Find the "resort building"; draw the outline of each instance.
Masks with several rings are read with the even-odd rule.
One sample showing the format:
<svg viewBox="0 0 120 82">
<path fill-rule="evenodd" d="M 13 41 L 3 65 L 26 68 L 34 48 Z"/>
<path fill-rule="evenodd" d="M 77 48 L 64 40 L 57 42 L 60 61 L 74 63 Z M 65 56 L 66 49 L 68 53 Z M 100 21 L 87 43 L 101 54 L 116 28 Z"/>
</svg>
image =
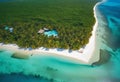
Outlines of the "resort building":
<svg viewBox="0 0 120 82">
<path fill-rule="evenodd" d="M 4 29 L 9 31 L 12 32 L 13 32 L 13 28 L 11 27 L 5 26 L 5 28 Z"/>
<path fill-rule="evenodd" d="M 12 27 L 8 29 L 10 30 L 8 31 L 13 32 L 13 28 Z"/>
<path fill-rule="evenodd" d="M 50 36 L 54 36 L 54 37 L 58 36 L 58 33 L 55 29 L 51 30 L 50 30 L 46 28 L 42 28 L 44 29 L 41 29 L 37 32 L 41 34 L 42 34 L 42 33 L 47 36 L 50 37 Z"/>
<path fill-rule="evenodd" d="M 44 28 L 45 31 L 50 30 L 44 27 Z"/>
<path fill-rule="evenodd" d="M 37 32 L 40 33 L 41 33 L 41 34 L 45 32 L 43 31 L 45 30 L 41 29 Z"/>
</svg>

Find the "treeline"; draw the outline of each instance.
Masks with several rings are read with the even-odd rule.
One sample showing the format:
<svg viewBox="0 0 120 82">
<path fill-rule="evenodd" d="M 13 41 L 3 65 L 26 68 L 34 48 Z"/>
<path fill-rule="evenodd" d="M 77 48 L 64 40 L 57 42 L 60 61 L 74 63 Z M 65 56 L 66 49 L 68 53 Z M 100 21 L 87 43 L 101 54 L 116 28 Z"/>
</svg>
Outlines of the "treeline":
<svg viewBox="0 0 120 82">
<path fill-rule="evenodd" d="M 14 43 L 20 46 L 20 47 L 24 47 L 26 48 L 30 47 L 33 48 L 37 48 L 41 46 L 48 48 L 64 48 L 75 49 L 73 50 L 79 49 L 79 48 L 84 46 L 87 42 L 88 44 L 88 39 L 91 35 L 91 29 L 83 28 L 71 27 L 67 27 L 67 26 L 63 28 L 64 27 L 61 27 L 53 25 L 54 26 L 48 25 L 42 25 L 41 27 L 41 24 L 31 23 L 33 24 L 29 23 L 16 23 L 16 25 L 14 24 L 6 24 L 13 27 L 13 32 L 9 32 L 8 30 L 5 30 L 5 26 L 3 25 L 0 26 L 1 27 L 0 30 L 0 42 L 3 42 L 7 44 L 8 43 Z M 39 34 L 37 33 L 40 28 L 44 28 L 42 27 L 48 27 L 49 29 L 53 29 L 53 28 L 57 30 L 58 32 L 58 37 L 50 37 L 46 36 L 43 34 Z"/>
</svg>

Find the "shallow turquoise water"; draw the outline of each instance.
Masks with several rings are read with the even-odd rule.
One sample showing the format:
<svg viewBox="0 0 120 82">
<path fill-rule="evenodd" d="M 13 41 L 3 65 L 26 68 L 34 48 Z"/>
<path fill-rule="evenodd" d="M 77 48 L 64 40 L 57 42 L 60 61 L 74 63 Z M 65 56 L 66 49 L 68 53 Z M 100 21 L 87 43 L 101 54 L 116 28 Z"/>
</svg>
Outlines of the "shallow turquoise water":
<svg viewBox="0 0 120 82">
<path fill-rule="evenodd" d="M 68 82 L 79 82 L 80 80 L 83 81 L 95 81 L 99 79 L 101 80 L 102 77 L 102 79 L 106 79 L 108 78 L 108 74 L 107 70 L 104 66 L 94 67 L 89 66 L 85 65 L 76 64 L 71 62 L 72 61 L 67 61 L 63 59 L 55 57 L 51 57 L 47 56 L 47 57 L 35 55 L 26 60 L 22 60 L 13 58 L 11 58 L 12 53 L 8 51 L 3 51 L 5 52 L 1 52 L 0 56 L 0 60 L 1 64 L 0 71 L 2 73 L 8 74 L 15 73 L 20 74 L 18 73 L 28 75 L 39 76 L 49 79 L 48 82 L 49 82 L 50 79 L 54 79 L 58 81 L 59 82 L 63 81 Z M 17 78 L 13 78 L 17 80 L 19 79 Z M 96 76 L 96 73 L 99 73 L 99 75 L 97 74 Z M 3 78 L 4 77 L 0 78 L 3 79 Z M 30 82 L 29 79 L 28 82 Z M 35 80 L 36 82 L 36 79 Z"/>
<path fill-rule="evenodd" d="M 120 1 L 118 0 L 109 0 L 106 2 L 101 4 L 97 7 L 99 10 L 99 12 L 97 12 L 97 16 L 99 21 L 99 25 L 98 28 L 104 28 L 105 32 L 103 35 L 106 37 L 104 39 L 103 36 L 101 36 L 105 42 L 102 43 L 108 47 L 103 50 L 105 50 L 109 52 L 108 55 L 112 55 L 111 56 L 108 62 L 105 62 L 105 63 L 98 66 L 92 66 L 77 64 L 65 59 L 56 57 L 46 56 L 42 56 L 34 55 L 29 57 L 31 58 L 27 59 L 16 59 L 11 57 L 11 56 L 13 52 L 7 51 L 1 51 L 0 54 L 0 82 L 9 82 L 10 80 L 13 82 L 120 82 L 120 58 L 120 14 Z"/>
</svg>

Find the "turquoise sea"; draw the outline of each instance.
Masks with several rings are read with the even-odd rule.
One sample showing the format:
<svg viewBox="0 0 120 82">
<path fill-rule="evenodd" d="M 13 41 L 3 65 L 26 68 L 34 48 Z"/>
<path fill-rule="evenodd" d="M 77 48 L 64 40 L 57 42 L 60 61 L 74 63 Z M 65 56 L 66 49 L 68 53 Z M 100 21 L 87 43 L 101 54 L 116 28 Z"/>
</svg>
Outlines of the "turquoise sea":
<svg viewBox="0 0 120 82">
<path fill-rule="evenodd" d="M 101 56 L 107 55 L 107 57 L 104 62 L 97 64 L 94 63 L 94 65 L 84 65 L 75 63 L 69 60 L 68 60 L 61 58 L 49 56 L 44 56 L 34 55 L 32 56 L 28 59 L 19 59 L 13 58 L 10 56 L 14 53 L 10 51 L 2 50 L 0 52 L 0 82 L 44 82 L 120 82 L 120 0 L 107 0 L 107 1 L 98 5 L 96 13 L 97 13 L 97 18 L 99 23 L 98 28 L 99 33 L 98 34 L 99 38 L 103 39 L 102 40 L 102 44 L 101 48 L 103 52 L 102 51 Z"/>
</svg>

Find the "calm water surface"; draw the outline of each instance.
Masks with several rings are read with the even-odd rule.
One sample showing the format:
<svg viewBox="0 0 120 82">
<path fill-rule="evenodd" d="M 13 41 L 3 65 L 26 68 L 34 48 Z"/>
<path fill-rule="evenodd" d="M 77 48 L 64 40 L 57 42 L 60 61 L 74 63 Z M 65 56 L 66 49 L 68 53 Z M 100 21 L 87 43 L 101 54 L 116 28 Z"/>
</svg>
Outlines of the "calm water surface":
<svg viewBox="0 0 120 82">
<path fill-rule="evenodd" d="M 106 54 L 110 56 L 111 57 L 107 58 L 108 61 L 96 66 L 90 66 L 72 63 L 72 62 L 61 58 L 48 56 L 42 56 L 34 55 L 32 56 L 28 59 L 16 59 L 11 57 L 11 56 L 13 53 L 14 52 L 6 51 L 0 51 L 0 82 L 44 82 L 120 82 L 120 58 L 120 0 L 109 0 L 99 5 L 98 6 L 97 16 L 99 21 L 98 29 L 103 29 L 99 31 L 99 35 L 101 32 L 100 38 L 103 39 L 103 43 L 102 50 L 107 51 L 103 53 L 100 55 L 104 55 Z"/>
</svg>

